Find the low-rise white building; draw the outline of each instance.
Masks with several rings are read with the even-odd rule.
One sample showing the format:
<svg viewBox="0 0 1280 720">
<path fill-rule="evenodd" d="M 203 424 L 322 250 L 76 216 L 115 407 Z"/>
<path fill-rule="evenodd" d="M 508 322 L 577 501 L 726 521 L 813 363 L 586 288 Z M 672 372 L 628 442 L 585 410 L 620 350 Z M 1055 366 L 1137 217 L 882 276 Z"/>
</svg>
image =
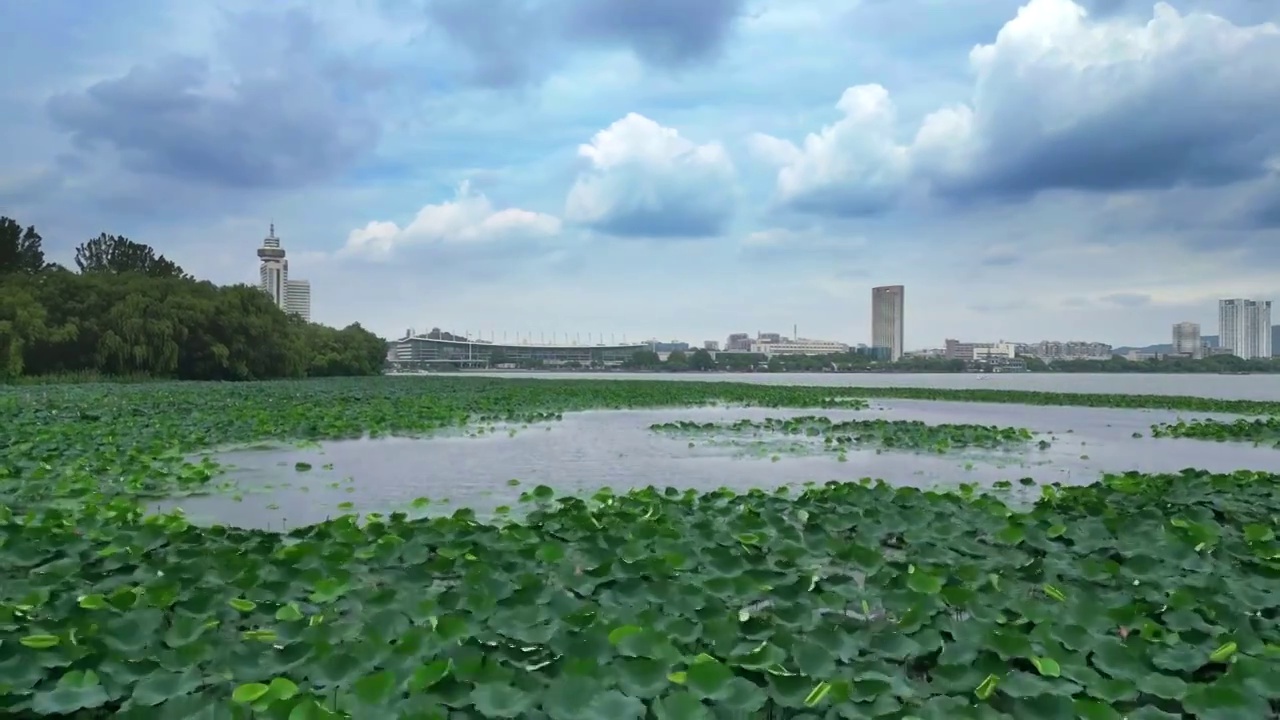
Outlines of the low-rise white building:
<svg viewBox="0 0 1280 720">
<path fill-rule="evenodd" d="M 761 340 L 753 341 L 750 345 L 750 352 L 761 354 L 770 357 L 774 355 L 824 355 L 849 352 L 848 344 L 833 341 L 799 338 L 783 338 L 777 341 L 769 340 Z"/>
<path fill-rule="evenodd" d="M 984 345 L 978 345 L 972 348 L 972 356 L 974 361 L 987 361 L 999 359 L 1011 359 L 1016 357 L 1016 347 L 1013 343 L 1001 342 Z"/>
</svg>

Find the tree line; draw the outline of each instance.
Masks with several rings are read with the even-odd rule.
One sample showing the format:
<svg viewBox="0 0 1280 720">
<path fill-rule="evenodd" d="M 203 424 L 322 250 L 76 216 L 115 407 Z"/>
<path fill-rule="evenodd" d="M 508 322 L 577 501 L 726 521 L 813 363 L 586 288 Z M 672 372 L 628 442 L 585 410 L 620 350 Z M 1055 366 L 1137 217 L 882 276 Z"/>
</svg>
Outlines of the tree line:
<svg viewBox="0 0 1280 720">
<path fill-rule="evenodd" d="M 355 323 L 342 329 L 306 322 L 283 311 L 257 287 L 244 284 L 221 286 L 197 279 L 148 245 L 105 233 L 78 245 L 74 255 L 75 270 L 47 261 L 39 232 L 10 218 L 0 216 L 0 381 L 14 381 L 25 377 L 70 375 L 135 376 L 191 380 L 242 380 L 378 374 L 384 369 L 386 341 Z"/>
</svg>

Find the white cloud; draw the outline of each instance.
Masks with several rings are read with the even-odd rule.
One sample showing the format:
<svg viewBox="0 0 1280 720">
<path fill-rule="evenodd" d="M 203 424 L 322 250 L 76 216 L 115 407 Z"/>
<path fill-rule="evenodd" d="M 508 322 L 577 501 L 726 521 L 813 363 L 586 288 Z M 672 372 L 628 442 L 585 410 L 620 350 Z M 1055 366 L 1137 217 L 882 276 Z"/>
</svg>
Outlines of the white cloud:
<svg viewBox="0 0 1280 720">
<path fill-rule="evenodd" d="M 989 44 L 976 46 L 968 57 L 975 80 L 969 103 L 943 107 L 926 116 L 912 137 L 903 144 L 889 92 L 878 84 L 849 87 L 837 105 L 844 117 L 805 139 L 802 148 L 764 135 L 748 139 L 755 153 L 781 165 L 777 178 L 777 200 L 799 210 L 840 216 L 886 209 L 916 178 L 942 194 L 1010 196 L 1052 188 L 1096 190 L 1227 184 L 1265 172 L 1264 160 L 1280 149 L 1280 72 L 1280 27 L 1272 23 L 1242 27 L 1208 13 L 1181 14 L 1167 3 L 1156 3 L 1151 20 L 1139 23 L 1126 16 L 1094 20 L 1073 0 L 1030 0 Z"/>
<path fill-rule="evenodd" d="M 561 221 L 554 216 L 516 208 L 496 210 L 485 195 L 472 192 L 468 181 L 459 186 L 455 200 L 424 206 L 410 223 L 402 228 L 393 221 L 371 221 L 366 226 L 351 231 L 341 252 L 347 255 L 358 255 L 373 259 L 386 259 L 402 247 L 437 243 L 470 244 L 552 237 L 561 231 Z"/>
<path fill-rule="evenodd" d="M 909 173 L 908 150 L 894 141 L 896 114 L 887 90 L 878 84 L 854 86 L 845 90 L 836 107 L 845 114 L 839 121 L 807 136 L 802 148 L 770 136 L 756 135 L 751 142 L 753 148 L 763 156 L 782 161 L 777 180 L 777 194 L 779 202 L 801 209 L 836 215 L 858 216 L 881 210 L 893 200 Z"/>
<path fill-rule="evenodd" d="M 579 155 L 589 162 L 589 169 L 578 176 L 567 197 L 565 218 L 611 235 L 642 237 L 701 237 L 718 235 L 736 207 L 736 170 L 724 147 L 716 141 L 700 145 L 680 135 L 678 131 L 633 112 L 595 134 L 590 143 L 579 146 Z"/>
</svg>

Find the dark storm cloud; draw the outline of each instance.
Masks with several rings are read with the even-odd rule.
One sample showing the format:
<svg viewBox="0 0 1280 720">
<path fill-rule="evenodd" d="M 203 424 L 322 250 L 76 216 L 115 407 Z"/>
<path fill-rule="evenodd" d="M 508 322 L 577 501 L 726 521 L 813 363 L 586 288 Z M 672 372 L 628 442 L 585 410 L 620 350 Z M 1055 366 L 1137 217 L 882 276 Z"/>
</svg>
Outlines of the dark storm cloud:
<svg viewBox="0 0 1280 720">
<path fill-rule="evenodd" d="M 296 187 L 336 175 L 375 147 L 380 131 L 364 100 L 376 79 L 351 62 L 327 54 L 315 23 L 303 12 L 278 14 L 254 13 L 232 16 L 220 43 L 235 73 L 226 83 L 213 75 L 209 61 L 199 57 L 173 57 L 133 68 L 123 76 L 96 83 L 83 90 L 54 95 L 46 108 L 54 125 L 71 136 L 78 151 L 112 148 L 126 167 L 136 171 L 221 187 Z"/>
<path fill-rule="evenodd" d="M 684 67 L 714 57 L 722 47 L 735 21 L 743 14 L 746 0 L 645 0 L 488 0 L 426 0 L 425 7 L 429 20 L 465 51 L 472 66 L 472 79 L 480 84 L 499 87 L 514 86 L 541 79 L 578 45 L 587 45 L 628 48 L 647 64 L 668 69 Z"/>
<path fill-rule="evenodd" d="M 1216 127 L 1212 118 L 1187 118 L 1184 124 L 1176 120 L 1151 118 L 1151 122 L 1126 123 L 1111 115 L 1055 135 L 1042 136 L 1024 144 L 1009 142 L 987 153 L 988 165 L 960 182 L 936 181 L 935 187 L 944 194 L 963 197 L 976 195 L 1018 197 L 1049 189 L 1100 191 L 1170 188 L 1181 185 L 1214 187 L 1257 178 L 1265 173 L 1261 160 L 1272 149 L 1280 145 L 1280 133 L 1257 127 L 1243 113 Z M 1000 137 L 1000 132 L 990 131 L 991 137 Z M 1280 101 L 1273 110 L 1280 114 Z M 1136 108 L 1133 112 L 1151 112 Z"/>
</svg>

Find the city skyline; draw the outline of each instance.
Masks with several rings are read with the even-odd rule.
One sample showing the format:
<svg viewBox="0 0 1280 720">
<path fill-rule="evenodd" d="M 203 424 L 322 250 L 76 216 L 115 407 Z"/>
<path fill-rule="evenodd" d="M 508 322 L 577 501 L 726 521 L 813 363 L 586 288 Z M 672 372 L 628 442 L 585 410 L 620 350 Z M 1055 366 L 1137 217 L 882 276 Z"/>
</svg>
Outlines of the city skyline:
<svg viewBox="0 0 1280 720">
<path fill-rule="evenodd" d="M 484 11 L 482 2 L 344 0 L 286 8 L 229 0 L 157 0 L 143 8 L 49 0 L 6 6 L 3 20 L 14 39 L 0 47 L 6 108 L 0 120 L 8 151 L 0 167 L 0 208 L 41 230 L 49 260 L 68 264 L 75 244 L 106 231 L 149 244 L 201 278 L 228 284 L 258 277 L 252 253 L 270 220 L 287 229 L 290 262 L 316 286 L 312 319 L 339 327 L 355 320 L 389 338 L 410 326 L 541 328 L 571 333 L 600 328 L 634 337 L 720 338 L 735 328 L 800 328 L 806 337 L 868 343 L 872 333 L 870 288 L 892 282 L 912 288 L 903 349 L 938 347 L 944 339 L 1073 338 L 1122 345 L 1169 343 L 1172 324 L 1188 320 L 1217 333 L 1219 298 L 1280 298 L 1280 125 L 1280 76 L 1255 69 L 1280 65 L 1280 4 L 1247 0 L 898 0 L 893 2 L 709 0 L 692 13 L 681 4 L 575 0 L 512 3 L 510 13 Z"/>
</svg>

